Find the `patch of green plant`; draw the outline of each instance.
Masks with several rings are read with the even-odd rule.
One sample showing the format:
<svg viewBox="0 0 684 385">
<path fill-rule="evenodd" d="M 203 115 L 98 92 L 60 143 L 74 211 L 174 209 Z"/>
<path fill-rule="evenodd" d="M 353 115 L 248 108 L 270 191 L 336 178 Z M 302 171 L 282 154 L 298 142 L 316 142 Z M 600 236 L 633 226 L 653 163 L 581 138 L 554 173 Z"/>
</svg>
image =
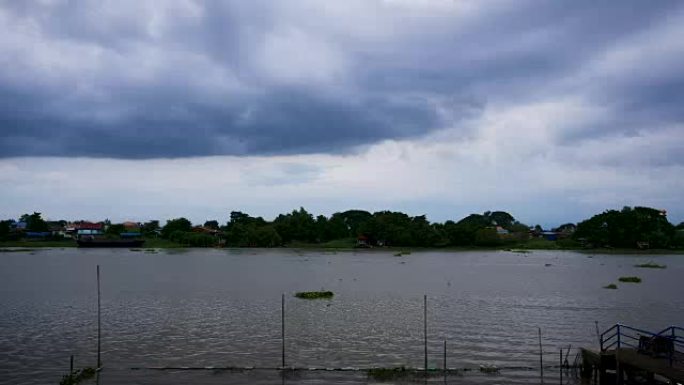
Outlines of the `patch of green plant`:
<svg viewBox="0 0 684 385">
<path fill-rule="evenodd" d="M 394 256 L 399 257 L 406 255 L 410 255 L 411 253 L 411 251 L 405 250 L 401 251 L 400 251 L 394 254 Z"/>
<path fill-rule="evenodd" d="M 308 292 L 299 292 L 295 293 L 295 297 L 303 299 L 329 299 L 333 298 L 334 294 L 332 291 L 310 291 Z"/>
<path fill-rule="evenodd" d="M 603 287 L 605 289 L 615 289 L 619 288 L 613 283 L 610 284 Z"/>
<path fill-rule="evenodd" d="M 443 370 L 431 369 L 427 371 L 412 369 L 401 366 L 402 367 L 390 368 L 376 368 L 368 369 L 367 372 L 368 376 L 374 380 L 382 382 L 398 380 L 416 380 L 423 379 L 427 376 L 428 377 L 443 376 Z"/>
<path fill-rule="evenodd" d="M 649 261 L 651 262 L 640 264 L 634 265 L 635 267 L 642 268 L 643 268 L 664 269 L 668 267 L 665 265 L 661 265 L 657 264 L 652 261 Z"/>
<path fill-rule="evenodd" d="M 391 368 L 375 368 L 367 370 L 368 376 L 378 381 L 385 381 L 392 380 L 400 378 L 404 378 L 412 376 L 416 374 L 415 370 L 405 369 L 407 368 L 403 367 Z"/>
<path fill-rule="evenodd" d="M 625 277 L 620 277 L 619 280 L 620 282 L 633 283 L 639 283 L 642 281 L 641 278 L 634 276 L 623 276 Z"/>
<path fill-rule="evenodd" d="M 59 385 L 75 385 L 83 381 L 91 378 L 95 376 L 96 372 L 95 368 L 88 367 L 76 371 L 68 375 L 63 376 L 62 380 L 60 381 Z"/>
</svg>

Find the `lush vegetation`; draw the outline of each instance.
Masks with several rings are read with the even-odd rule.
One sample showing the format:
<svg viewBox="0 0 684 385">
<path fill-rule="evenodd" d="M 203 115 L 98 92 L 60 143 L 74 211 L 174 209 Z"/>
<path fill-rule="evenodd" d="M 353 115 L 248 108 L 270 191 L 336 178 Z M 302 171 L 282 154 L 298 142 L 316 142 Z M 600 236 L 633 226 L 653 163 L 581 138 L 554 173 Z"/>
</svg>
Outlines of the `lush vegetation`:
<svg viewBox="0 0 684 385">
<path fill-rule="evenodd" d="M 481 214 L 471 214 L 457 221 L 448 220 L 443 223 L 430 223 L 424 215 L 411 216 L 403 212 L 350 210 L 335 213 L 328 217 L 323 215 L 314 216 L 303 208 L 279 215 L 271 221 L 238 211 L 231 211 L 227 222 L 211 219 L 198 226 L 184 217 L 168 220 L 162 227 L 157 219 L 136 225 L 134 232 L 145 238 L 147 247 L 277 247 L 281 246 L 331 248 L 374 247 L 395 247 L 397 254 L 403 255 L 404 248 L 450 248 L 454 249 L 497 248 L 511 250 L 547 249 L 552 250 L 589 248 L 594 249 L 661 249 L 684 248 L 684 223 L 675 226 L 668 221 L 663 211 L 645 207 L 626 207 L 621 210 L 609 210 L 576 224 L 566 223 L 546 233 L 539 225 L 529 226 L 516 220 L 512 215 L 504 211 L 488 211 Z M 0 221 L 0 246 L 48 246 L 59 247 L 70 246 L 69 240 L 61 243 L 58 235 L 28 239 L 29 232 L 40 233 L 66 224 L 66 221 L 46 222 L 38 212 L 21 216 L 22 230 L 17 230 L 17 221 Z M 114 224 L 104 220 L 105 236 L 114 237 L 133 231 L 124 224 Z"/>
<path fill-rule="evenodd" d="M 83 369 L 77 370 L 73 373 L 63 376 L 63 377 L 59 384 L 62 385 L 74 385 L 78 384 L 83 381 L 87 380 L 95 376 L 96 372 L 97 371 L 93 368 L 88 367 Z"/>
<path fill-rule="evenodd" d="M 624 277 L 620 277 L 619 280 L 620 282 L 631 283 L 639 283 L 642 281 L 641 278 L 634 276 L 622 276 Z"/>
<path fill-rule="evenodd" d="M 664 265 L 661 265 L 651 261 L 651 262 L 640 264 L 636 264 L 635 267 L 642 268 L 662 269 L 664 269 L 668 266 Z"/>
<path fill-rule="evenodd" d="M 295 293 L 295 297 L 303 299 L 329 299 L 333 298 L 334 294 L 332 291 L 309 291 L 307 292 L 299 292 Z"/>
<path fill-rule="evenodd" d="M 644 207 L 625 207 L 621 210 L 608 210 L 578 224 L 574 237 L 581 239 L 594 246 L 601 247 L 633 248 L 639 246 L 651 248 L 667 248 L 673 244 L 676 229 L 667 219 L 663 211 Z"/>
</svg>

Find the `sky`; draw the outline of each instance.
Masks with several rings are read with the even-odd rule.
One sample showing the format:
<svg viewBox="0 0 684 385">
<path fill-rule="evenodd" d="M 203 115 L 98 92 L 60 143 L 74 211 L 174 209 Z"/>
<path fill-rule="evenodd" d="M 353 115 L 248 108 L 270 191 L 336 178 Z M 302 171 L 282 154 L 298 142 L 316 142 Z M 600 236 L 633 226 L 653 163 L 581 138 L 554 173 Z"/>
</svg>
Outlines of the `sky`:
<svg viewBox="0 0 684 385">
<path fill-rule="evenodd" d="M 642 205 L 666 210 L 673 224 L 684 220 L 684 2 L 673 1 L 383 0 L 194 1 L 190 0 L 0 0 L 0 217 L 9 218 L 37 210 L 50 219 L 162 220 L 184 216 L 198 223 L 210 218 L 225 222 L 233 209 L 269 219 L 302 206 L 312 213 L 326 215 L 349 209 L 398 210 L 439 222 L 489 210 L 505 210 L 524 223 L 549 226 L 579 221 L 605 210 Z"/>
</svg>

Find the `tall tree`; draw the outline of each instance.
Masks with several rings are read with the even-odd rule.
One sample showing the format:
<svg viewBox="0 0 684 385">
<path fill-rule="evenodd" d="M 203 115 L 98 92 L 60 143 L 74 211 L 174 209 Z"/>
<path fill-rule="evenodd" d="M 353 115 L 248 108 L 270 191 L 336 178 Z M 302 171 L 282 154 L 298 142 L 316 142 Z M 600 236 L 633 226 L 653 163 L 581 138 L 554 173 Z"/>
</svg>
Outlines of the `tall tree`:
<svg viewBox="0 0 684 385">
<path fill-rule="evenodd" d="M 219 224 L 217 220 L 207 220 L 206 222 L 205 220 L 204 227 L 207 228 L 217 230 L 219 229 Z"/>
<path fill-rule="evenodd" d="M 192 227 L 191 222 L 187 219 L 182 217 L 177 219 L 168 220 L 166 224 L 162 229 L 162 236 L 165 238 L 169 238 L 172 233 L 177 232 L 187 232 L 191 231 Z"/>
<path fill-rule="evenodd" d="M 647 242 L 651 248 L 664 248 L 669 246 L 675 231 L 674 227 L 667 219 L 663 211 L 645 207 L 624 207 L 621 211 L 609 210 L 579 223 L 574 235 L 578 239 L 582 238 L 599 247 L 605 246 L 631 248 L 636 247 L 638 243 Z"/>
<path fill-rule="evenodd" d="M 32 232 L 44 232 L 48 231 L 49 227 L 47 223 L 43 220 L 40 212 L 35 212 L 32 214 L 25 214 L 20 217 L 22 221 L 26 222 L 26 230 Z"/>
</svg>

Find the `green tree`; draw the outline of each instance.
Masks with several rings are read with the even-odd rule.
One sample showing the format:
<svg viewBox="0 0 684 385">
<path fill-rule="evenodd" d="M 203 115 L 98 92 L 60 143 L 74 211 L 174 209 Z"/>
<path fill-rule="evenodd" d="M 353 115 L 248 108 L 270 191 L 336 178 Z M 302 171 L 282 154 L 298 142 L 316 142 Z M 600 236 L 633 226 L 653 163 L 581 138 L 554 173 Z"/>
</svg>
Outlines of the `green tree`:
<svg viewBox="0 0 684 385">
<path fill-rule="evenodd" d="M 12 221 L 10 220 L 2 220 L 4 221 L 0 221 L 0 240 L 6 240 L 10 237 L 9 236 L 11 229 L 11 225 Z"/>
<path fill-rule="evenodd" d="M 298 210 L 294 210 L 288 214 L 281 214 L 275 219 L 273 223 L 278 233 L 281 237 L 283 242 L 287 243 L 293 241 L 315 242 L 317 233 L 316 230 L 316 224 L 313 216 L 302 207 Z"/>
<path fill-rule="evenodd" d="M 331 217 L 330 221 L 335 224 L 336 238 L 356 237 L 361 234 L 361 227 L 365 225 L 365 223 L 371 219 L 373 215 L 367 211 L 361 210 L 348 210 L 341 213 L 334 213 Z"/>
<path fill-rule="evenodd" d="M 219 229 L 219 225 L 218 221 L 214 220 L 209 220 L 204 223 L 204 227 L 207 228 L 217 230 Z"/>
<path fill-rule="evenodd" d="M 159 222 L 158 220 L 153 220 L 146 222 L 142 225 L 141 231 L 145 236 L 155 235 L 158 230 L 160 229 Z"/>
<path fill-rule="evenodd" d="M 643 242 L 647 242 L 651 248 L 665 248 L 669 246 L 675 233 L 675 228 L 667 219 L 664 212 L 652 208 L 642 207 L 624 207 L 621 211 L 609 210 L 579 223 L 573 237 L 577 239 L 583 239 L 592 244 L 601 247 L 606 246 L 626 248 L 632 248 Z"/>
<path fill-rule="evenodd" d="M 169 238 L 171 234 L 177 231 L 184 232 L 190 232 L 192 228 L 192 223 L 187 219 L 182 217 L 177 219 L 168 220 L 166 224 L 162 229 L 162 236 L 165 238 Z"/>
<path fill-rule="evenodd" d="M 112 224 L 107 227 L 107 228 L 105 233 L 108 235 L 117 236 L 122 233 L 126 231 L 123 224 Z"/>
<path fill-rule="evenodd" d="M 508 229 L 516 222 L 514 217 L 508 213 L 503 211 L 496 211 L 492 212 L 485 213 L 485 218 L 489 220 L 491 224 L 495 224 L 504 228 Z"/>
<path fill-rule="evenodd" d="M 35 212 L 32 214 L 25 214 L 21 216 L 21 221 L 24 221 L 26 224 L 26 230 L 30 232 L 45 232 L 49 230 L 49 226 L 42 218 L 40 212 Z"/>
<path fill-rule="evenodd" d="M 503 243 L 497 232 L 494 228 L 482 228 L 477 230 L 475 234 L 475 239 L 474 244 L 478 246 L 498 246 Z"/>
</svg>

